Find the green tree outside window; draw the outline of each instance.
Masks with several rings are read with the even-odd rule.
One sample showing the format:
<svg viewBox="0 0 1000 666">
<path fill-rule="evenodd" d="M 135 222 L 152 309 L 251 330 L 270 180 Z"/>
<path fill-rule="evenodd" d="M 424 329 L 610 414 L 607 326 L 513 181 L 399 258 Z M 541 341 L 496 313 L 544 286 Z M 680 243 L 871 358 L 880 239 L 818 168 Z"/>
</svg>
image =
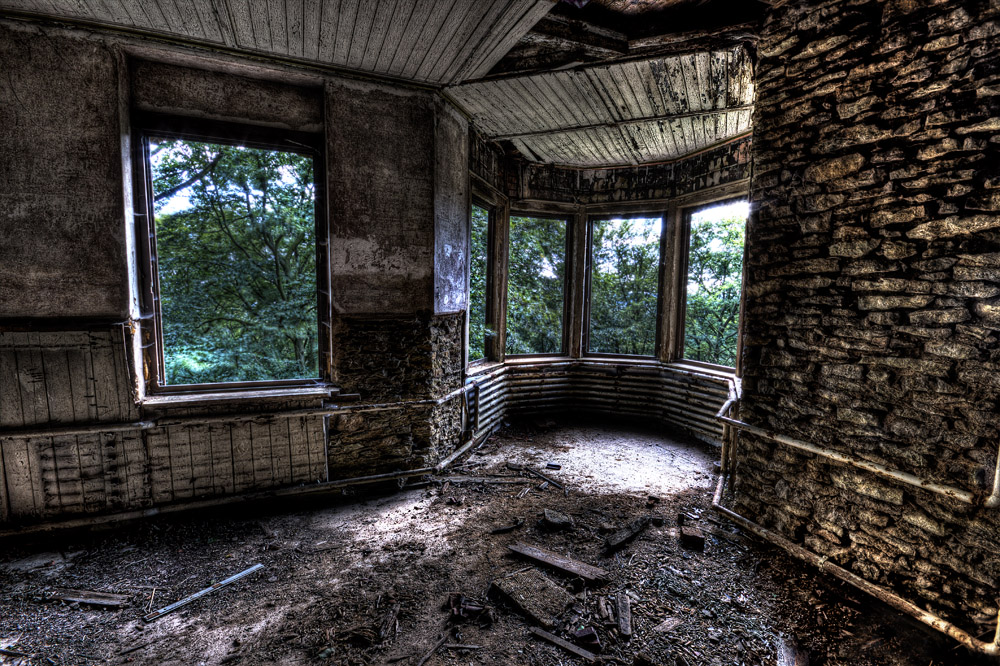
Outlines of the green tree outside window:
<svg viewBox="0 0 1000 666">
<path fill-rule="evenodd" d="M 312 378 L 319 377 L 318 347 L 315 190 L 312 158 L 295 153 L 177 139 L 155 140 L 150 144 L 165 380 L 169 385 Z"/>
</svg>

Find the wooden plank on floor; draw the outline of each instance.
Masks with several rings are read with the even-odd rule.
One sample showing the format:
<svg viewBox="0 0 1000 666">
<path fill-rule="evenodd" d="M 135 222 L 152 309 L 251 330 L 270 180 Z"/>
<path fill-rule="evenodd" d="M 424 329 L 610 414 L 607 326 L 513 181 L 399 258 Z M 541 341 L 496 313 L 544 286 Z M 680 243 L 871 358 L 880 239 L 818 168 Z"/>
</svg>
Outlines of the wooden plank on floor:
<svg viewBox="0 0 1000 666">
<path fill-rule="evenodd" d="M 512 551 L 518 554 L 561 571 L 584 579 L 591 582 L 603 582 L 610 579 L 610 574 L 605 570 L 536 546 L 521 542 L 517 542 L 507 547 Z"/>
<path fill-rule="evenodd" d="M 536 569 L 527 569 L 494 581 L 490 588 L 532 621 L 545 627 L 554 627 L 558 622 L 558 618 L 574 603 L 575 598 Z"/>
<path fill-rule="evenodd" d="M 548 632 L 538 627 L 532 627 L 528 630 L 533 634 L 583 659 L 589 663 L 594 663 L 597 659 L 596 655 Z"/>
</svg>

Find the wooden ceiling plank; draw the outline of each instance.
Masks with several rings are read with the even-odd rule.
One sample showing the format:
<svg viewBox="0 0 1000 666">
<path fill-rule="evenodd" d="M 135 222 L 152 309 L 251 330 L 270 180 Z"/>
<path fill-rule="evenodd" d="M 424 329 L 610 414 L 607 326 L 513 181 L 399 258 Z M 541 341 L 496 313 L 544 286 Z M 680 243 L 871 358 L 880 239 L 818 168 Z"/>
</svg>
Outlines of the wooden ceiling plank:
<svg viewBox="0 0 1000 666">
<path fill-rule="evenodd" d="M 317 51 L 317 59 L 325 64 L 333 62 L 334 53 L 340 15 L 341 0 L 314 0 L 322 4 L 322 16 L 319 33 Z"/>
<path fill-rule="evenodd" d="M 219 17 L 215 9 L 213 0 L 191 0 L 197 11 L 200 24 L 202 28 L 202 35 L 205 40 L 220 43 L 224 43 L 223 33 Z"/>
<path fill-rule="evenodd" d="M 304 57 L 304 0 L 284 0 L 286 7 L 286 29 L 287 51 L 288 55 L 300 58 Z"/>
<path fill-rule="evenodd" d="M 380 49 L 374 67 L 377 72 L 388 72 L 403 39 L 406 29 L 410 24 L 415 11 L 419 6 L 420 2 L 404 1 L 401 6 L 398 2 L 396 8 L 391 16 L 386 32 L 385 42 Z"/>
<path fill-rule="evenodd" d="M 345 67 L 349 58 L 355 23 L 359 5 L 359 0 L 341 0 L 336 36 L 334 43 L 333 55 L 331 62 Z"/>
<path fill-rule="evenodd" d="M 249 0 L 250 4 L 250 13 L 253 24 L 254 48 L 263 51 L 270 51 L 272 50 L 270 25 L 267 0 Z M 168 0 L 157 0 L 162 3 L 170 1 Z"/>
<path fill-rule="evenodd" d="M 323 23 L 323 14 L 328 5 L 334 5 L 335 1 L 327 2 L 320 0 L 303 0 L 303 57 L 309 60 L 317 60 L 319 55 L 320 35 Z"/>
<path fill-rule="evenodd" d="M 451 62 L 438 64 L 434 75 L 435 80 L 447 82 L 455 79 L 460 72 L 464 70 L 471 58 L 490 40 L 490 36 L 495 27 L 517 2 L 517 0 L 507 0 L 500 2 L 495 0 L 490 3 L 488 11 L 482 15 L 474 25 L 470 23 L 462 42 L 462 47 Z"/>
<path fill-rule="evenodd" d="M 420 33 L 420 37 L 416 41 L 407 57 L 401 73 L 402 77 L 408 79 L 415 79 L 417 71 L 427 54 L 428 46 L 436 43 L 437 36 L 448 17 L 454 9 L 457 0 L 439 0 L 430 7 L 427 19 Z"/>
<path fill-rule="evenodd" d="M 388 0 L 369 0 L 360 2 L 355 18 L 347 60 L 345 64 L 349 69 L 361 70 L 369 38 L 372 34 L 376 11 Z"/>
<path fill-rule="evenodd" d="M 230 18 L 234 37 L 238 46 L 245 48 L 251 48 L 255 46 L 254 30 L 253 21 L 248 4 L 242 0 L 221 0 L 224 6 L 225 11 Z"/>
<path fill-rule="evenodd" d="M 554 7 L 553 0 L 526 0 L 527 6 L 510 30 L 496 33 L 499 35 L 491 48 L 488 44 L 482 51 L 483 55 L 479 58 L 465 71 L 460 74 L 457 80 L 465 80 L 483 76 L 491 70 L 525 33 Z"/>
<path fill-rule="evenodd" d="M 383 71 L 393 75 L 401 76 L 411 57 L 417 41 L 424 31 L 429 21 L 435 4 L 435 0 L 417 0 L 413 4 L 413 8 L 411 14 L 401 26 L 402 36 L 389 63 Z M 394 23 L 398 23 L 402 17 L 398 15 L 394 18 Z M 415 29 L 418 24 L 420 29 Z"/>
<path fill-rule="evenodd" d="M 418 71 L 418 75 L 423 81 L 446 81 L 444 71 L 462 58 L 462 52 L 466 46 L 469 33 L 477 27 L 482 17 L 481 10 L 485 3 L 465 0 L 462 8 L 448 17 L 440 32 L 432 49 L 428 50 L 428 54 Z M 485 5 L 491 8 L 498 4 L 500 0 L 493 0 Z"/>
<path fill-rule="evenodd" d="M 406 8 L 400 6 L 401 0 L 384 0 L 378 4 L 378 9 L 375 13 L 375 20 L 372 24 L 371 34 L 368 38 L 368 43 L 365 47 L 365 54 L 361 61 L 361 69 L 370 72 L 379 72 L 378 64 L 382 57 L 382 52 L 394 48 L 389 41 L 389 34 L 393 26 L 396 13 Z M 404 4 L 408 4 L 412 7 L 413 3 L 407 3 L 403 0 Z"/>
</svg>

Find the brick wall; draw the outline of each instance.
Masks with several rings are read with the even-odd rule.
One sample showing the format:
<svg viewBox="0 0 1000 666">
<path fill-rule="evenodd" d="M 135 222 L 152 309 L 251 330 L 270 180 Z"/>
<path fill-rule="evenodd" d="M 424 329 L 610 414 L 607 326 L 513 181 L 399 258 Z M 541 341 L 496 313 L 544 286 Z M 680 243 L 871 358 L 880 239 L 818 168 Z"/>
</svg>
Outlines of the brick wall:
<svg viewBox="0 0 1000 666">
<path fill-rule="evenodd" d="M 974 491 L 988 490 L 1000 440 L 1000 30 L 998 4 L 980 0 L 959 3 L 925 0 L 817 0 L 787 3 L 770 11 L 760 41 L 756 83 L 746 319 L 744 420 L 928 479 Z M 748 437 L 741 437 L 736 506 L 742 512 L 870 580 L 883 584 L 978 633 L 996 621 L 1000 549 L 1000 523 L 995 510 L 971 507 Z"/>
</svg>

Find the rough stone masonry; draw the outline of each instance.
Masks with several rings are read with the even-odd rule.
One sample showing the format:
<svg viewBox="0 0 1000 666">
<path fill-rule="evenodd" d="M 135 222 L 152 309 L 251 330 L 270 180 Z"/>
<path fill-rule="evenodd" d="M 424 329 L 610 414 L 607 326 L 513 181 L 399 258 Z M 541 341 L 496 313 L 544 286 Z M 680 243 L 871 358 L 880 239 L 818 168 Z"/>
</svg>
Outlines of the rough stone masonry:
<svg viewBox="0 0 1000 666">
<path fill-rule="evenodd" d="M 762 30 L 756 84 L 746 318 L 744 420 L 931 480 L 984 494 L 991 483 L 1000 435 L 1000 45 L 1000 5 L 986 0 L 828 0 L 788 2 L 772 9 Z M 745 435 L 739 442 L 737 509 L 837 563 L 979 634 L 996 624 L 1000 547 L 997 511 L 956 503 Z"/>
</svg>

